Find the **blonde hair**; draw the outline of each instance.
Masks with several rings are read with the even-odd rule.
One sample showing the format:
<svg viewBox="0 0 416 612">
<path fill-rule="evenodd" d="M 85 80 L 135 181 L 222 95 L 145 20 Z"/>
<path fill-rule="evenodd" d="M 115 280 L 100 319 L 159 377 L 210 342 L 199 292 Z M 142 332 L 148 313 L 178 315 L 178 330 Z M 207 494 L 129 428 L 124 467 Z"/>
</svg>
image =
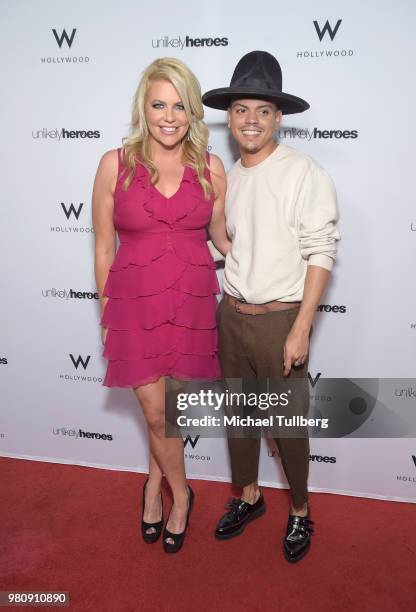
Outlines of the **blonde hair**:
<svg viewBox="0 0 416 612">
<path fill-rule="evenodd" d="M 156 80 L 164 80 L 170 82 L 176 90 L 182 101 L 189 124 L 189 129 L 185 138 L 182 142 L 183 162 L 193 168 L 196 172 L 205 197 L 209 197 L 213 191 L 211 184 L 206 178 L 204 172 L 207 164 L 206 157 L 206 152 L 208 141 L 208 129 L 203 120 L 204 112 L 201 97 L 200 85 L 196 77 L 183 62 L 175 58 L 159 58 L 149 65 L 143 73 L 141 80 L 134 96 L 131 125 L 131 135 L 123 140 L 123 161 L 128 173 L 123 185 L 124 191 L 128 188 L 134 177 L 138 160 L 150 171 L 150 179 L 153 184 L 158 181 L 158 171 L 150 156 L 149 132 L 145 116 L 145 101 L 151 83 Z"/>
</svg>

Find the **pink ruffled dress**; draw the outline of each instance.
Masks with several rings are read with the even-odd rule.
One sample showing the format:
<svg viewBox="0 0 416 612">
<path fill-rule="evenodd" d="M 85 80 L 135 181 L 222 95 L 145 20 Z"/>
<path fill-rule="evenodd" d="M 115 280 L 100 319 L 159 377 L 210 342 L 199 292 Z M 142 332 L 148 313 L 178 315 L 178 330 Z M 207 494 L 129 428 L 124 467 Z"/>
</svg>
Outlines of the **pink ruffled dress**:
<svg viewBox="0 0 416 612">
<path fill-rule="evenodd" d="M 135 176 L 129 188 L 123 192 L 122 185 L 126 177 L 119 150 L 119 172 L 114 197 L 114 222 L 120 243 L 104 289 L 104 294 L 108 299 L 101 322 L 108 330 L 103 354 L 109 361 L 103 385 L 111 387 L 135 387 L 153 382 L 166 375 L 179 379 L 206 378 L 220 378 L 220 369 L 217 355 L 216 294 L 220 292 L 215 265 L 207 245 L 207 226 L 212 215 L 213 197 L 206 201 L 195 170 L 186 166 L 178 191 L 169 198 L 164 197 L 150 182 L 148 169 L 138 162 Z M 206 176 L 210 180 L 208 170 Z"/>
</svg>

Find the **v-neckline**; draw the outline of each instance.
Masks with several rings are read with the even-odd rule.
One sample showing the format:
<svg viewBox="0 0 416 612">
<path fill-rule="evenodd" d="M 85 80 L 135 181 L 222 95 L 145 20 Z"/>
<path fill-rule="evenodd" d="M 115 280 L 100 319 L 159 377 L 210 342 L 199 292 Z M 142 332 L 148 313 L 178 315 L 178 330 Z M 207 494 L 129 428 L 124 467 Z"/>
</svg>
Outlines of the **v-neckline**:
<svg viewBox="0 0 416 612">
<path fill-rule="evenodd" d="M 156 186 L 156 185 L 152 183 L 151 187 L 152 186 L 162 198 L 168 201 L 175 197 L 179 192 L 180 191 L 185 177 L 185 173 L 186 173 L 188 167 L 184 165 L 184 168 L 182 176 L 177 189 L 176 190 L 172 195 L 168 197 L 163 194 Z"/>
</svg>

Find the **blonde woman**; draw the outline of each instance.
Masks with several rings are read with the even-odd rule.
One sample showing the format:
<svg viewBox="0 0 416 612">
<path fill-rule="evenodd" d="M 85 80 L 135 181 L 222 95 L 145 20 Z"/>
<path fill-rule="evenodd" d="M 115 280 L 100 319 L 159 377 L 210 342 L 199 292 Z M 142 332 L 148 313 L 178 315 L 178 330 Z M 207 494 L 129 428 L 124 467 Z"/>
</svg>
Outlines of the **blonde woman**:
<svg viewBox="0 0 416 612">
<path fill-rule="evenodd" d="M 207 246 L 207 229 L 216 248 L 225 255 L 229 247 L 223 211 L 226 181 L 223 165 L 216 156 L 207 154 L 208 131 L 204 121 L 199 82 L 193 74 L 181 61 L 171 58 L 161 58 L 153 62 L 144 72 L 134 98 L 132 115 L 131 136 L 125 140 L 121 149 L 108 151 L 100 161 L 93 190 L 93 221 L 95 236 L 95 271 L 102 313 L 101 321 L 105 355 L 109 360 L 104 385 L 132 388 L 143 410 L 148 425 L 149 447 L 149 476 L 143 490 L 142 536 L 146 542 L 155 542 L 162 534 L 163 516 L 161 489 L 162 475 L 166 477 L 172 492 L 173 503 L 163 534 L 163 547 L 166 552 L 177 552 L 182 546 L 194 495 L 186 483 L 182 438 L 165 438 L 165 377 L 179 379 L 220 377 L 220 369 L 217 354 L 216 295 L 219 291 L 214 264 Z M 116 232 L 120 243 L 116 253 Z"/>
</svg>

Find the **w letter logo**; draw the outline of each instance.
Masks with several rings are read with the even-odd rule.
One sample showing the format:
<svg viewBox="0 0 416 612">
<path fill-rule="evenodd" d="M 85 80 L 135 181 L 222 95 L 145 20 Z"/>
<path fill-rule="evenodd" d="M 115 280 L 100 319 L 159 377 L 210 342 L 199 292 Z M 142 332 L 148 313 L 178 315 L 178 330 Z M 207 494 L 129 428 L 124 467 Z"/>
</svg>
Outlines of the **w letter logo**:
<svg viewBox="0 0 416 612">
<path fill-rule="evenodd" d="M 60 48 L 61 48 L 64 41 L 65 40 L 69 48 L 71 48 L 75 36 L 76 30 L 77 29 L 73 29 L 70 38 L 68 35 L 65 29 L 64 28 L 60 36 L 55 29 L 52 29 L 55 39 L 59 47 Z"/>
<path fill-rule="evenodd" d="M 71 214 L 75 214 L 74 215 L 78 221 L 81 210 L 83 206 L 83 202 L 79 204 L 78 209 L 76 209 L 72 202 L 68 209 L 63 202 L 61 202 L 61 206 L 64 212 L 67 219 L 69 220 Z"/>
<path fill-rule="evenodd" d="M 328 20 L 327 20 L 323 28 L 321 29 L 317 21 L 313 21 L 316 31 L 320 41 L 322 42 L 322 39 L 327 31 L 331 39 L 331 41 L 333 41 L 342 22 L 342 21 L 343 20 L 339 19 L 336 24 L 334 30 L 330 25 Z"/>
<path fill-rule="evenodd" d="M 89 362 L 91 356 L 89 354 L 85 360 L 79 355 L 77 359 L 76 360 L 72 354 L 69 354 L 70 358 L 75 368 L 78 369 L 79 364 L 81 363 L 85 371 Z"/>
<path fill-rule="evenodd" d="M 316 378 L 312 378 L 311 374 L 308 371 L 308 378 L 310 383 L 312 387 L 313 388 L 314 388 L 318 381 L 321 376 L 321 375 L 320 371 L 315 377 Z"/>
<path fill-rule="evenodd" d="M 192 438 L 188 434 L 184 440 L 184 445 L 185 449 L 189 441 L 190 445 L 191 443 L 192 448 L 195 448 L 200 436 L 199 435 L 194 438 Z"/>
</svg>

